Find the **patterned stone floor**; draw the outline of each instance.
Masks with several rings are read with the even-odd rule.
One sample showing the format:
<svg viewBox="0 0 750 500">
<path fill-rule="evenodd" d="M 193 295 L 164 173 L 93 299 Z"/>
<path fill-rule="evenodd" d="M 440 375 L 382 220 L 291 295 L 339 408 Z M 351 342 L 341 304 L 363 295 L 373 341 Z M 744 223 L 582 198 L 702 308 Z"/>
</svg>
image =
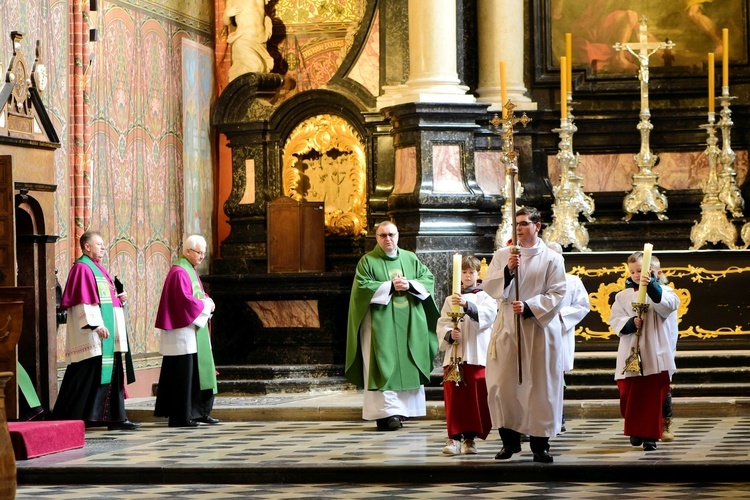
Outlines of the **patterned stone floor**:
<svg viewBox="0 0 750 500">
<path fill-rule="evenodd" d="M 16 500 L 38 499 L 78 500 L 82 498 L 119 500 L 130 499 L 165 499 L 170 498 L 193 499 L 303 499 L 327 498 L 348 499 L 368 499 L 383 498 L 406 499 L 442 499 L 467 497 L 493 499 L 503 498 L 510 499 L 578 499 L 593 498 L 644 499 L 648 498 L 671 499 L 717 499 L 721 498 L 750 499 L 750 491 L 746 483 L 676 483 L 672 484 L 654 483 L 530 483 L 518 484 L 496 483 L 475 483 L 436 485 L 317 484 L 313 485 L 286 484 L 280 485 L 127 485 L 70 487 L 66 486 L 28 487 L 19 488 Z"/>
<path fill-rule="evenodd" d="M 675 420 L 676 441 L 660 444 L 657 450 L 649 453 L 630 446 L 619 419 L 569 420 L 566 432 L 550 441 L 555 464 L 534 464 L 526 443 L 522 452 L 505 463 L 493 459 L 501 444 L 496 434 L 478 442 L 479 454 L 450 457 L 441 454 L 445 434 L 444 422 L 437 420 L 411 420 L 399 432 L 376 432 L 372 423 L 355 421 L 281 422 L 230 422 L 193 429 L 172 429 L 161 423 L 147 423 L 136 432 L 121 432 L 93 429 L 87 431 L 85 448 L 18 462 L 18 499 L 73 498 L 283 498 L 445 498 L 467 496 L 482 498 L 685 498 L 750 498 L 750 417 L 710 418 L 693 417 Z"/>
</svg>

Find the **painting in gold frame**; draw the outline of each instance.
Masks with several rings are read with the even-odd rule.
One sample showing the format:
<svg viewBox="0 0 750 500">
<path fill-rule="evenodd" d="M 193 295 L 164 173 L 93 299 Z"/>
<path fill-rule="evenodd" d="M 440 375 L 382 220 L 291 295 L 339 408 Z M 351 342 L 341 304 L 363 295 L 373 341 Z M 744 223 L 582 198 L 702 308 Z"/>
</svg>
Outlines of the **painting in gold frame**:
<svg viewBox="0 0 750 500">
<path fill-rule="evenodd" d="M 652 67 L 680 68 L 679 72 L 686 74 L 702 72 L 709 52 L 715 52 L 717 61 L 721 61 L 721 30 L 726 27 L 729 31 L 729 63 L 746 62 L 748 53 L 747 0 L 672 0 L 659 2 L 651 0 L 540 0 L 543 13 L 548 20 L 550 67 L 559 69 L 559 59 L 565 52 L 564 33 L 572 33 L 573 69 L 588 69 L 590 74 L 601 76 L 636 73 L 637 64 L 627 51 L 616 52 L 612 46 L 617 43 L 637 42 L 640 17 L 646 16 L 651 40 L 664 42 L 668 39 L 676 44 L 675 48 L 652 57 L 650 63 Z"/>
</svg>

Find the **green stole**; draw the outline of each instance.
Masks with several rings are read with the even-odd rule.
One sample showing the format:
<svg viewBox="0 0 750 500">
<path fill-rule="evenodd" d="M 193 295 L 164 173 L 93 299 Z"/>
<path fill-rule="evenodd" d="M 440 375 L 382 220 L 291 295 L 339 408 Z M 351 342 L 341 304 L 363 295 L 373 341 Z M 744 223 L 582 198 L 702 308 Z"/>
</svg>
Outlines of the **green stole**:
<svg viewBox="0 0 750 500">
<path fill-rule="evenodd" d="M 109 283 L 101 271 L 88 256 L 84 255 L 77 260 L 90 268 L 94 275 L 100 303 L 101 315 L 105 326 L 109 332 L 109 337 L 101 339 L 102 347 L 102 357 L 101 380 L 102 385 L 110 383 L 112 378 L 114 359 L 115 328 L 114 309 Z"/>
<path fill-rule="evenodd" d="M 41 403 L 35 390 L 32 382 L 28 374 L 21 364 L 17 361 L 17 381 L 19 389 L 25 398 L 30 408 L 41 407 Z"/>
<path fill-rule="evenodd" d="M 208 325 L 207 322 L 204 326 L 197 329 L 196 333 L 198 366 L 199 370 L 200 390 L 206 390 L 211 389 L 215 395 L 217 392 L 217 384 L 216 371 L 212 353 Z M 183 256 L 174 263 L 185 270 L 190 278 L 192 286 L 193 296 L 198 299 L 204 299 L 205 295 L 195 272 L 194 268 L 190 262 Z"/>
</svg>

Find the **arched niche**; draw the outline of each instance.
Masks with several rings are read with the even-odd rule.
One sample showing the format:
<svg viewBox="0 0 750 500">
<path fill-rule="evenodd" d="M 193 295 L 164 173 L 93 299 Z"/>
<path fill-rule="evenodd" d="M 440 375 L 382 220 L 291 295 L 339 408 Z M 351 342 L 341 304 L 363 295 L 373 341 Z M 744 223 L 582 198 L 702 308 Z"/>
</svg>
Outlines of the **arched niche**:
<svg viewBox="0 0 750 500">
<path fill-rule="evenodd" d="M 325 205 L 325 226 L 327 235 L 359 236 L 367 233 L 368 167 L 368 150 L 362 110 L 339 93 L 323 90 L 308 92 L 282 105 L 270 121 L 271 128 L 278 130 L 281 149 L 281 194 L 302 201 L 322 201 Z"/>
</svg>

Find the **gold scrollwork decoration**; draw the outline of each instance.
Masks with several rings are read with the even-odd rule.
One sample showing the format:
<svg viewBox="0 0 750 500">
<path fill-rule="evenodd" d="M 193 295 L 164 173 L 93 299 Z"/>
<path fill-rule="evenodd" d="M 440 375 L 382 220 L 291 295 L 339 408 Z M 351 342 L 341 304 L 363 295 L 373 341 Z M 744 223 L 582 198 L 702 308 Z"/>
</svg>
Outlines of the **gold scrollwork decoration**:
<svg viewBox="0 0 750 500">
<path fill-rule="evenodd" d="M 693 327 L 692 326 L 684 330 L 680 330 L 680 337 L 695 337 L 702 340 L 714 338 L 718 338 L 720 336 L 727 336 L 750 335 L 750 330 L 746 330 L 739 326 L 735 326 L 734 328 L 724 327 L 717 330 L 708 330 L 704 329 L 699 326 Z"/>
<path fill-rule="evenodd" d="M 336 115 L 325 114 L 311 117 L 303 121 L 293 130 L 283 148 L 282 188 L 285 195 L 299 201 L 323 201 L 325 206 L 325 225 L 327 234 L 356 236 L 367 234 L 366 159 L 363 141 L 348 121 Z"/>
<path fill-rule="evenodd" d="M 592 269 L 588 269 L 583 266 L 576 266 L 571 270 L 571 274 L 589 277 L 600 277 L 615 274 L 620 274 L 616 282 L 600 283 L 596 291 L 589 293 L 590 308 L 592 312 L 598 312 L 604 324 L 608 324 L 611 313 L 612 295 L 624 289 L 626 280 L 629 274 L 627 264 L 615 267 Z M 693 281 L 711 280 L 715 281 L 721 275 L 725 276 L 730 273 L 735 272 L 736 267 L 731 267 L 724 271 L 711 271 L 690 266 L 686 268 L 663 268 L 664 274 L 669 278 L 683 277 L 697 272 L 698 276 L 693 278 Z M 683 317 L 688 311 L 692 298 L 689 290 L 684 288 L 676 288 L 672 282 L 666 285 L 672 287 L 680 300 L 680 304 L 677 310 L 678 326 L 681 322 Z M 596 339 L 607 340 L 616 334 L 609 329 L 605 331 L 598 331 L 585 327 L 581 327 L 576 330 L 575 335 L 586 340 Z M 708 333 L 718 336 L 720 332 L 711 332 L 695 327 L 703 333 L 695 334 L 691 328 L 679 331 L 680 337 L 693 336 L 703 336 L 700 338 L 710 338 Z M 701 279 L 703 275 L 707 276 Z"/>
</svg>

